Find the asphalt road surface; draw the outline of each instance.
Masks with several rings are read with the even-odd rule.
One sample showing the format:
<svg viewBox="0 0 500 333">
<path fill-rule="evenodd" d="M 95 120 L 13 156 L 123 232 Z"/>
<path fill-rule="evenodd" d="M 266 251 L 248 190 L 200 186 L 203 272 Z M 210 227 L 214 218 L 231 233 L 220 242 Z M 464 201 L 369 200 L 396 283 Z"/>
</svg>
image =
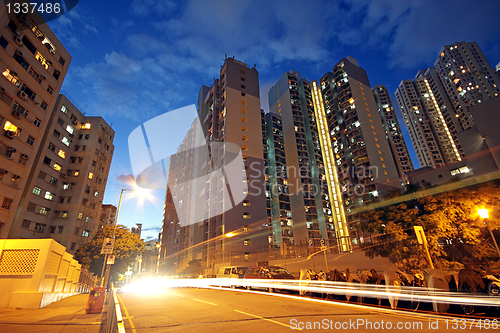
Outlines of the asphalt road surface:
<svg viewBox="0 0 500 333">
<path fill-rule="evenodd" d="M 462 319 L 440 316 L 418 314 L 392 310 L 371 308 L 359 305 L 328 301 L 312 300 L 291 295 L 272 294 L 239 290 L 218 289 L 212 290 L 192 288 L 176 288 L 152 293 L 118 293 L 127 332 L 270 332 L 315 331 L 398 332 L 485 332 L 498 330 L 497 322 L 486 321 L 472 318 Z"/>
</svg>

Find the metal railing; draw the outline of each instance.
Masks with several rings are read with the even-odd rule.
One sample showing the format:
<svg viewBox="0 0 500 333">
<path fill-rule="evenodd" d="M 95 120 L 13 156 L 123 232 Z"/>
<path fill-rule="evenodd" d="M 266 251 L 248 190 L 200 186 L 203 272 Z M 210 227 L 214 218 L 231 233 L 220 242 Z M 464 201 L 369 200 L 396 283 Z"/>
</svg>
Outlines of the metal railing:
<svg viewBox="0 0 500 333">
<path fill-rule="evenodd" d="M 101 325 L 99 333 L 125 333 L 123 318 L 121 313 L 121 309 L 118 298 L 116 294 L 116 290 L 113 285 L 110 292 L 107 295 L 106 302 L 104 308 L 103 318 L 101 322 Z"/>
</svg>

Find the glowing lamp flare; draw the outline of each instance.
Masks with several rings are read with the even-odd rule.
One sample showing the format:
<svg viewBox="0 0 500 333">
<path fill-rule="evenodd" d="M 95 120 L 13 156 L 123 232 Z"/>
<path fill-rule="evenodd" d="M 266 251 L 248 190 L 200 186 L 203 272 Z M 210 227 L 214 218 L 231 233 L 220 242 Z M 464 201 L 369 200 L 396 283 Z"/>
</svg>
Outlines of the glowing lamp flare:
<svg viewBox="0 0 500 333">
<path fill-rule="evenodd" d="M 480 209 L 477 211 L 479 216 L 484 219 L 489 217 L 488 210 L 486 209 Z"/>
</svg>

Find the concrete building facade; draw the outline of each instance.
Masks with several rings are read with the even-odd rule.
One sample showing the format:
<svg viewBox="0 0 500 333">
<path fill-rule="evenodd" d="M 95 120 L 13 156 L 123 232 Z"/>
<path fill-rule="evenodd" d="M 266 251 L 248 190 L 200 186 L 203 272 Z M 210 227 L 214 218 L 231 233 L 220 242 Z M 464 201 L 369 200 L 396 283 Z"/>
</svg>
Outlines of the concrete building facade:
<svg viewBox="0 0 500 333">
<path fill-rule="evenodd" d="M 432 89 L 426 77 L 424 71 L 420 71 L 414 80 L 403 80 L 400 84 L 395 93 L 399 105 L 421 166 L 434 167 L 456 162 L 461 160 L 461 156 L 457 145 L 456 134 L 453 129 L 450 130 Z"/>
<path fill-rule="evenodd" d="M 103 204 L 102 207 L 99 222 L 96 226 L 97 230 L 93 231 L 96 232 L 98 231 L 98 229 L 102 228 L 106 226 L 111 226 L 115 224 L 116 220 L 116 215 L 117 207 L 113 205 L 109 204 Z"/>
<path fill-rule="evenodd" d="M 99 221 L 102 207 L 102 200 L 105 189 L 114 148 L 113 144 L 114 132 L 102 117 L 94 116 L 86 116 L 65 96 L 60 94 L 48 121 L 48 125 L 40 140 L 40 144 L 20 199 L 9 235 L 10 238 L 52 238 L 66 247 L 68 252 L 75 253 L 79 246 L 90 240 Z"/>
<path fill-rule="evenodd" d="M 320 81 L 321 92 L 324 104 L 333 151 L 343 200 L 348 218 L 350 238 L 355 246 L 363 242 L 366 237 L 358 230 L 357 215 L 350 215 L 351 210 L 369 203 L 387 194 L 392 190 L 401 188 L 398 170 L 389 142 L 386 136 L 382 120 L 378 113 L 378 107 L 366 71 L 358 65 L 356 59 L 349 57 L 340 60 L 334 67 L 332 71 L 325 74 Z"/>
<path fill-rule="evenodd" d="M 401 179 L 404 179 L 407 173 L 414 170 L 410 155 L 401 130 L 390 96 L 387 89 L 384 85 L 377 85 L 372 89 L 377 103 L 379 114 L 382 120 L 382 123 L 391 148 L 394 159 Z"/>
<path fill-rule="evenodd" d="M 257 70 L 233 58 L 226 58 L 220 72 L 220 77 L 216 79 L 211 87 L 204 86 L 200 89 L 198 103 L 198 117 L 201 122 L 201 133 L 196 132 L 196 125 L 186 136 L 183 143 L 190 147 L 197 147 L 187 142 L 194 140 L 197 144 L 202 139 L 210 148 L 206 153 L 200 149 L 193 149 L 191 154 L 183 156 L 184 163 L 169 167 L 169 181 L 175 174 L 192 175 L 205 175 L 188 185 L 194 188 L 183 191 L 191 198 L 190 202 L 200 209 L 192 210 L 188 207 L 176 211 L 172 195 L 168 184 L 163 226 L 161 237 L 160 266 L 176 270 L 186 267 L 189 261 L 199 260 L 207 270 L 214 271 L 217 266 L 234 262 L 257 261 L 258 252 L 264 251 L 266 256 L 269 245 L 266 188 L 266 161 L 263 148 L 263 131 Z M 244 164 L 244 176 L 240 181 L 245 184 L 244 189 L 245 200 L 230 209 L 223 209 L 234 199 L 226 184 L 228 180 L 213 171 L 219 169 L 238 155 L 240 151 Z M 183 226 L 179 223 L 179 216 L 190 219 L 190 214 L 195 214 L 192 221 L 202 221 Z M 190 193 L 197 193 L 194 197 Z"/>
<path fill-rule="evenodd" d="M 1 128 L 0 143 L 0 238 L 13 237 L 11 230 L 23 193 L 23 189 L 28 185 L 30 173 L 34 166 L 43 136 L 50 124 L 50 118 L 56 102 L 57 97 L 71 60 L 71 56 L 52 32 L 47 25 L 36 26 L 31 16 L 17 18 L 8 16 L 3 6 L 0 10 L 0 68 L 2 75 L 0 86 L 0 124 Z M 34 224 L 32 233 L 39 233 L 43 228 L 43 224 Z"/>
<path fill-rule="evenodd" d="M 341 251 L 350 251 L 350 241 L 347 234 L 344 230 L 345 218 L 342 205 L 335 200 L 331 191 L 336 185 L 329 173 L 326 165 L 322 139 L 320 133 L 320 121 L 318 113 L 322 111 L 323 103 L 318 93 L 317 83 L 308 81 L 300 76 L 297 72 L 291 71 L 283 74 L 280 80 L 270 89 L 269 94 L 270 113 L 281 119 L 283 155 L 279 164 L 277 156 L 274 165 L 271 156 L 270 161 L 271 170 L 276 167 L 276 174 L 281 173 L 288 192 L 289 204 L 280 202 L 279 216 L 273 215 L 273 224 L 286 216 L 285 221 L 281 220 L 280 225 L 291 226 L 293 230 L 287 231 L 281 227 L 281 232 L 293 233 L 293 245 L 308 244 L 310 252 L 316 252 L 322 246 L 337 248 Z M 279 140 L 274 139 L 273 133 L 273 139 L 275 146 L 280 146 Z M 339 215 L 335 212 L 339 208 Z M 274 131 L 278 132 L 275 125 Z"/>
<path fill-rule="evenodd" d="M 474 126 L 474 120 L 468 109 L 473 106 L 500 94 L 500 78 L 496 75 L 495 71 L 489 63 L 476 42 L 467 42 L 463 41 L 443 46 L 437 59 L 434 64 L 435 69 L 452 104 L 455 116 L 459 119 L 462 129 L 465 130 Z"/>
</svg>

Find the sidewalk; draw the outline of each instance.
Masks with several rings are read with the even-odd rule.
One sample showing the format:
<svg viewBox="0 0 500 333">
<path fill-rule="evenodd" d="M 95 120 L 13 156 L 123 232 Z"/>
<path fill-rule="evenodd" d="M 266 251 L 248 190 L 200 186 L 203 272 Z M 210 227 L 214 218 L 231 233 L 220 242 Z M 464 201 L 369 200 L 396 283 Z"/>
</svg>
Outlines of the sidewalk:
<svg viewBox="0 0 500 333">
<path fill-rule="evenodd" d="M 102 314 L 86 314 L 85 310 L 88 294 L 79 294 L 51 304 L 41 309 L 0 309 L 0 333 L 15 333 L 62 332 L 66 333 L 77 332 L 90 332 L 95 333 L 99 332 L 101 318 Z"/>
</svg>

